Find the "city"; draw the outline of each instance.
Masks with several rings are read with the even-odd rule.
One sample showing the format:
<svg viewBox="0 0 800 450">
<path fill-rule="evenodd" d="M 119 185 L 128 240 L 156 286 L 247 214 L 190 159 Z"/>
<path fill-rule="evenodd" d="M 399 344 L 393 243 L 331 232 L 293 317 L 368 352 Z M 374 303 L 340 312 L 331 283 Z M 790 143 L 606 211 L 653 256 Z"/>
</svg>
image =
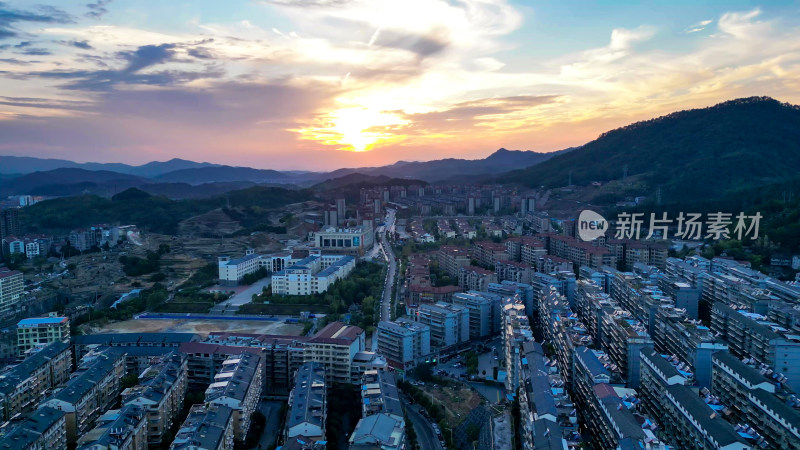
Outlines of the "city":
<svg viewBox="0 0 800 450">
<path fill-rule="evenodd" d="M 546 5 L 507 0 L 420 1 L 232 0 L 229 5 L 96 0 L 60 5 L 0 2 L 0 449 L 61 450 L 537 450 L 800 449 L 800 74 L 796 5 L 679 4 L 641 9 L 632 5 Z M 533 39 L 552 39 L 552 48 L 534 48 Z"/>
</svg>

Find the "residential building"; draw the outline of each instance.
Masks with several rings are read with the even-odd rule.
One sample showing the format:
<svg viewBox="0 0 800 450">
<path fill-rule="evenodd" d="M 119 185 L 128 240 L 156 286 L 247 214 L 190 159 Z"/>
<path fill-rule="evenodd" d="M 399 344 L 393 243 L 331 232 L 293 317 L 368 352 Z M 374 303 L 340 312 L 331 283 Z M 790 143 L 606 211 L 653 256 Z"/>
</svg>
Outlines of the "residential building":
<svg viewBox="0 0 800 450">
<path fill-rule="evenodd" d="M 148 420 L 144 409 L 136 405 L 126 405 L 119 409 L 107 411 L 98 418 L 96 427 L 77 440 L 77 450 L 146 450 L 148 446 L 147 430 Z"/>
<path fill-rule="evenodd" d="M 473 266 L 469 266 L 461 267 L 458 276 L 458 285 L 462 290 L 487 291 L 489 283 L 497 283 L 497 276 L 495 272 L 477 266 Z"/>
<path fill-rule="evenodd" d="M 355 257 L 344 255 L 323 254 L 325 255 L 311 255 L 299 261 L 279 272 L 274 273 L 271 278 L 271 286 L 273 294 L 280 295 L 308 295 L 326 292 L 333 283 L 348 276 L 355 267 Z"/>
<path fill-rule="evenodd" d="M 4 238 L 8 236 L 21 235 L 22 231 L 19 220 L 19 208 L 7 208 L 5 209 L 0 209 L 0 239 Z"/>
<path fill-rule="evenodd" d="M 325 435 L 327 415 L 327 390 L 325 369 L 323 365 L 315 362 L 306 362 L 299 368 L 295 377 L 295 385 L 290 394 L 288 414 L 285 423 L 285 439 L 303 436 L 312 441 L 325 441 Z"/>
<path fill-rule="evenodd" d="M 713 354 L 713 380 L 711 386 L 711 393 L 719 398 L 729 413 L 729 421 L 753 428 L 769 447 L 785 449 L 800 449 L 800 413 L 797 408 L 797 401 L 792 399 L 794 395 L 781 389 L 780 383 L 766 376 L 774 374 L 769 370 L 757 369 L 743 362 L 725 350 Z"/>
<path fill-rule="evenodd" d="M 66 412 L 66 421 L 67 439 L 70 444 L 76 442 L 78 438 L 89 430 L 97 418 L 117 401 L 121 390 L 121 380 L 125 374 L 125 363 L 124 352 L 116 349 L 107 349 L 82 363 L 76 375 L 67 382 L 65 386 L 42 403 L 47 406 Z"/>
<path fill-rule="evenodd" d="M 226 406 L 214 404 L 198 404 L 192 406 L 187 417 L 179 429 L 169 450 L 234 450 L 234 439 L 233 410 Z"/>
<path fill-rule="evenodd" d="M 21 357 L 26 354 L 29 350 L 52 343 L 69 341 L 70 335 L 70 320 L 66 317 L 58 317 L 52 314 L 49 317 L 24 319 L 18 322 L 17 327 L 18 355 Z"/>
<path fill-rule="evenodd" d="M 187 388 L 187 356 L 176 351 L 162 357 L 154 364 L 139 375 L 139 381 L 136 386 L 125 389 L 122 393 L 122 404 L 139 406 L 146 415 L 146 445 L 157 446 L 162 445 L 164 435 L 169 431 L 177 419 L 183 407 L 183 403 Z"/>
<path fill-rule="evenodd" d="M 7 317 L 17 312 L 19 303 L 23 293 L 23 276 L 21 272 L 10 270 L 0 265 L 0 317 Z"/>
<path fill-rule="evenodd" d="M 419 307 L 417 311 L 417 321 L 429 327 L 431 346 L 442 348 L 451 347 L 469 341 L 469 312 L 466 307 L 442 302 L 434 304 L 424 304 Z"/>
<path fill-rule="evenodd" d="M 767 320 L 765 316 L 745 311 L 717 302 L 712 307 L 711 331 L 716 333 L 727 342 L 731 353 L 740 358 L 754 358 L 757 362 L 765 364 L 788 379 L 787 383 L 796 392 L 800 391 L 800 336 L 794 334 L 774 323 Z"/>
<path fill-rule="evenodd" d="M 469 266 L 471 263 L 471 258 L 469 249 L 463 247 L 447 246 L 442 246 L 438 251 L 436 256 L 439 262 L 439 266 L 442 270 L 453 278 L 457 278 L 460 270 L 463 267 Z"/>
<path fill-rule="evenodd" d="M 341 322 L 331 322 L 306 342 L 303 358 L 304 362 L 319 362 L 325 367 L 326 381 L 330 383 L 360 383 L 360 379 L 353 380 L 352 375 L 353 369 L 352 364 L 356 355 L 365 350 L 365 332 L 360 327 L 345 324 Z"/>
<path fill-rule="evenodd" d="M 501 305 L 502 297 L 498 295 L 485 292 L 472 291 L 465 293 L 457 293 L 452 296 L 452 304 L 465 307 L 468 311 L 469 317 L 469 333 L 470 339 L 481 339 L 500 332 L 501 328 Z"/>
<path fill-rule="evenodd" d="M 523 343 L 533 340 L 532 331 L 523 304 L 506 303 L 503 307 L 503 328 L 502 335 L 504 346 L 504 351 L 506 375 L 505 382 L 506 391 L 515 395 L 520 382 L 520 372 L 522 358 L 521 351 Z"/>
<path fill-rule="evenodd" d="M 24 361 L 0 374 L 0 419 L 9 420 L 17 414 L 29 411 L 35 408 L 47 392 L 67 381 L 72 370 L 72 353 L 68 344 L 61 342 L 56 342 L 49 345 L 27 357 Z"/>
<path fill-rule="evenodd" d="M 255 412 L 261 397 L 263 382 L 263 361 L 258 354 L 243 352 L 241 354 L 231 357 L 222 363 L 222 369 L 215 375 L 214 380 L 205 391 L 205 403 L 227 406 L 233 410 L 234 438 L 239 441 L 244 441 L 250 427 L 252 414 Z"/>
<path fill-rule="evenodd" d="M 365 373 L 363 379 L 361 387 L 362 407 L 362 417 L 377 414 L 386 414 L 394 416 L 397 419 L 402 420 L 404 416 L 403 408 L 401 403 L 394 373 L 390 372 L 373 370 Z"/>
<path fill-rule="evenodd" d="M 85 355 L 94 349 L 102 347 L 108 347 L 121 348 L 125 350 L 130 347 L 156 347 L 177 349 L 184 343 L 197 341 L 199 336 L 192 333 L 145 333 L 107 333 L 73 336 L 71 339 L 73 346 L 75 361 L 79 361 Z"/>
<path fill-rule="evenodd" d="M 66 423 L 64 412 L 44 406 L 23 417 L 19 422 L 4 424 L 0 434 L 0 448 L 18 450 L 67 450 Z"/>
<path fill-rule="evenodd" d="M 640 352 L 645 347 L 652 346 L 653 342 L 644 326 L 623 309 L 613 311 L 606 311 L 602 318 L 603 330 L 601 344 L 613 363 L 617 365 L 624 377 L 627 387 L 634 388 L 639 386 L 640 364 Z"/>
<path fill-rule="evenodd" d="M 481 242 L 476 242 L 472 247 L 472 254 L 474 259 L 483 267 L 493 267 L 497 261 L 506 261 L 511 259 L 509 254 L 507 253 L 505 244 L 488 241 Z M 500 234 L 502 234 L 502 230 L 498 228 Z"/>
<path fill-rule="evenodd" d="M 378 352 L 386 357 L 391 366 L 405 370 L 411 368 L 424 361 L 430 353 L 431 330 L 429 326 L 406 319 L 401 318 L 392 322 L 380 321 L 377 328 Z"/>
<path fill-rule="evenodd" d="M 405 431 L 405 424 L 402 418 L 399 419 L 394 416 L 386 414 L 377 414 L 364 417 L 358 421 L 355 429 L 349 439 L 349 448 L 352 450 L 372 450 L 376 449 L 387 450 L 402 450 L 406 449 Z"/>
<path fill-rule="evenodd" d="M 627 404 L 633 399 L 627 397 L 623 399 L 611 385 L 606 383 L 600 383 L 593 386 L 591 393 L 592 397 L 588 405 L 586 413 L 587 419 L 587 429 L 591 431 L 591 444 L 595 449 L 630 448 L 667 449 L 665 445 L 660 442 L 651 429 L 642 426 L 641 423 L 650 419 L 642 417 L 635 410 L 631 410 Z"/>
</svg>

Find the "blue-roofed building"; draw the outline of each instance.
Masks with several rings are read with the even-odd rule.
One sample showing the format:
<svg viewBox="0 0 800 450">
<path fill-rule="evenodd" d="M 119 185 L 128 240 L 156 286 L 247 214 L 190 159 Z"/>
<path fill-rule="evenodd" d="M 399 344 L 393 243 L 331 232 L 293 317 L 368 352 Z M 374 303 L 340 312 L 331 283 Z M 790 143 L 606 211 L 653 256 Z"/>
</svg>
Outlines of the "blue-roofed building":
<svg viewBox="0 0 800 450">
<path fill-rule="evenodd" d="M 27 318 L 18 322 L 17 327 L 17 348 L 19 357 L 24 357 L 25 354 L 32 349 L 50 344 L 56 342 L 62 342 L 70 340 L 70 320 L 66 317 L 59 317 L 52 314 L 50 316 L 37 318 Z"/>
</svg>

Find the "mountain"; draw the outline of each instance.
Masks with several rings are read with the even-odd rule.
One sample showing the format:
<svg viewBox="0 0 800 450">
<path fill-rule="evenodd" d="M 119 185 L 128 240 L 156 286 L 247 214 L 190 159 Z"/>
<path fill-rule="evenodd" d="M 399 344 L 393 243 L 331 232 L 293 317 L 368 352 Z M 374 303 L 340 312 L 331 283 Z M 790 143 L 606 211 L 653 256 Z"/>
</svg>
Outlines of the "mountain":
<svg viewBox="0 0 800 450">
<path fill-rule="evenodd" d="M 164 162 L 152 162 L 139 166 L 117 163 L 78 163 L 73 161 L 58 159 L 48 159 L 31 157 L 9 156 L 0 156 L 0 174 L 27 174 L 65 168 L 76 168 L 94 171 L 110 171 L 147 177 L 154 177 L 169 172 L 184 169 L 203 167 L 212 167 L 218 165 L 205 162 L 201 163 L 179 159 L 174 159 Z"/>
<path fill-rule="evenodd" d="M 249 181 L 256 183 L 287 183 L 292 181 L 297 175 L 284 173 L 273 170 L 256 169 L 247 167 L 224 166 L 220 166 L 182 169 L 166 173 L 154 178 L 161 182 L 176 182 L 194 184 L 217 182 Z"/>
<path fill-rule="evenodd" d="M 87 191 L 96 192 L 98 188 L 106 188 L 101 190 L 121 190 L 149 182 L 148 179 L 106 170 L 94 171 L 78 168 L 62 168 L 53 170 L 36 172 L 14 178 L 3 182 L 0 186 L 0 195 L 26 194 L 55 196 L 74 195 Z"/>
<path fill-rule="evenodd" d="M 538 165 L 497 176 L 496 181 L 530 186 L 552 188 L 565 186 L 570 178 L 575 185 L 587 185 L 595 181 L 604 182 L 622 179 L 627 169 L 626 183 L 642 185 L 642 195 L 654 195 L 659 188 L 665 203 L 692 200 L 716 198 L 737 189 L 765 185 L 790 178 L 800 173 L 800 106 L 783 103 L 768 97 L 752 97 L 729 101 L 707 108 L 682 111 L 640 122 L 604 133 L 595 140 L 564 154 L 560 154 Z"/>
<path fill-rule="evenodd" d="M 171 160 L 163 162 L 153 161 L 140 166 L 131 166 L 129 173 L 144 177 L 154 178 L 174 171 L 198 168 L 214 167 L 218 167 L 219 165 L 206 162 L 200 162 L 202 163 L 176 158 L 171 159 Z"/>
<path fill-rule="evenodd" d="M 326 178 L 335 178 L 354 173 L 376 176 L 381 175 L 394 178 L 412 178 L 419 179 L 429 182 L 435 182 L 457 177 L 499 174 L 521 167 L 530 167 L 548 160 L 556 155 L 568 152 L 573 149 L 566 149 L 558 152 L 542 153 L 531 151 L 509 150 L 501 148 L 485 158 L 472 160 L 451 158 L 422 162 L 399 161 L 391 165 L 365 168 L 349 168 L 341 169 L 325 174 Z"/>
<path fill-rule="evenodd" d="M 348 188 L 355 186 L 359 188 L 363 187 L 388 186 L 397 186 L 401 185 L 406 186 L 413 184 L 425 185 L 429 183 L 421 180 L 392 178 L 384 175 L 373 176 L 360 173 L 352 173 L 343 176 L 326 180 L 311 187 L 315 191 L 327 191 Z"/>
</svg>

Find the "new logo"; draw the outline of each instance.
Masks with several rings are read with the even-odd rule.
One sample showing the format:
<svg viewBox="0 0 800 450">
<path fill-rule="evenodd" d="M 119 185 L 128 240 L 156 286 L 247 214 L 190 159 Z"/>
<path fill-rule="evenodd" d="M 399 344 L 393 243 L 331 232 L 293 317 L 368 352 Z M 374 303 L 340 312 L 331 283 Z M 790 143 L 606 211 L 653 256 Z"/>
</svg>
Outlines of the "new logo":
<svg viewBox="0 0 800 450">
<path fill-rule="evenodd" d="M 608 221 L 601 215 L 591 210 L 583 210 L 580 214 L 578 220 L 578 234 L 580 239 L 584 241 L 592 241 L 605 234 L 609 226 Z"/>
</svg>

